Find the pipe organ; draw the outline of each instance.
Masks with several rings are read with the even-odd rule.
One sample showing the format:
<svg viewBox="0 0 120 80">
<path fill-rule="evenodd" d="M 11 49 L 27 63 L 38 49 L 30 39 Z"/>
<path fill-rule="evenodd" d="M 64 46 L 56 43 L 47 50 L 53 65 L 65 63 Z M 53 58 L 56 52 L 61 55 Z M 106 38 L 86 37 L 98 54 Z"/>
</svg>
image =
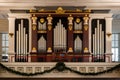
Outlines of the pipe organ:
<svg viewBox="0 0 120 80">
<path fill-rule="evenodd" d="M 70 62 L 74 61 L 79 62 L 85 61 L 85 62 L 89 61 L 89 54 L 90 56 L 88 41 L 89 35 L 88 37 L 89 23 L 89 12 L 69 11 L 64 11 L 60 6 L 57 10 L 41 12 L 42 11 L 36 12 L 31 12 L 32 18 L 31 17 L 32 23 L 32 50 L 30 54 L 31 56 L 31 60 L 32 62 L 36 62 L 37 61 L 42 62 L 47 61 L 45 62 L 58 61 L 63 61 Z"/>
<path fill-rule="evenodd" d="M 16 34 L 15 38 L 15 42 L 16 40 L 15 45 L 16 46 L 15 53 L 16 51 L 15 57 L 16 55 L 15 60 L 16 62 L 20 62 L 21 61 L 26 62 L 28 59 L 28 48 L 29 50 L 28 42 L 29 44 L 28 35 L 29 37 L 28 30 L 28 20 L 26 19 L 16 19 L 15 22 L 15 36 Z"/>
<path fill-rule="evenodd" d="M 15 19 L 15 23 L 14 32 L 13 32 L 15 37 L 10 37 L 10 40 L 14 40 L 14 49 L 11 48 L 9 49 L 15 53 L 15 62 L 52 62 L 56 61 L 73 62 L 92 62 L 90 61 L 97 62 L 105 62 L 108 55 L 106 53 L 106 44 L 109 38 L 109 37 L 106 36 L 106 31 L 108 34 L 108 30 L 106 28 L 106 21 L 107 19 L 102 18 L 104 19 L 95 18 L 94 14 L 91 15 L 91 12 L 88 10 L 65 10 L 61 7 L 59 7 L 55 10 L 45 10 L 47 11 L 41 10 L 30 10 L 32 11 L 25 15 L 28 15 L 29 13 L 29 19 L 19 17 Z M 11 33 L 12 32 L 12 28 L 8 31 Z M 93 19 L 91 18 L 92 16 L 93 18 Z"/>
</svg>

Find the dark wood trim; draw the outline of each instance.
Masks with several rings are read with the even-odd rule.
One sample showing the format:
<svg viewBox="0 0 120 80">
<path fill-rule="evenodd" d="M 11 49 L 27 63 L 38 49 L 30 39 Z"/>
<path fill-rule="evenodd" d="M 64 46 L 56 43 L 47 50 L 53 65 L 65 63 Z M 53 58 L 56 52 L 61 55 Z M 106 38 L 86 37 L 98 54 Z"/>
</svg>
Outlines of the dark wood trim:
<svg viewBox="0 0 120 80">
<path fill-rule="evenodd" d="M 0 80 L 120 80 L 120 78 L 0 78 Z"/>
</svg>

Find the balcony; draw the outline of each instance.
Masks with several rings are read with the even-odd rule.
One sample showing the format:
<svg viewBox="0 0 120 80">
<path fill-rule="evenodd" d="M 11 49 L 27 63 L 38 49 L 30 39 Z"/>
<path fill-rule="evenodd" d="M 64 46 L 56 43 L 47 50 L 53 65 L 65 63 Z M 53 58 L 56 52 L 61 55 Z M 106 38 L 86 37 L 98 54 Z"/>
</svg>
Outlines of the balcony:
<svg viewBox="0 0 120 80">
<path fill-rule="evenodd" d="M 68 71 L 70 70 L 65 70 L 62 72 L 60 72 L 56 70 L 51 71 L 50 73 L 46 73 L 41 75 L 37 74 L 39 75 L 29 76 L 24 76 L 12 73 L 9 72 L 4 69 L 0 68 L 0 77 L 5 78 L 9 78 L 11 77 L 12 78 L 14 77 L 19 78 L 17 77 L 21 78 L 20 77 L 24 78 L 22 77 L 29 78 L 27 77 L 31 78 L 29 77 L 42 78 L 108 78 L 106 77 L 116 78 L 117 76 L 117 79 L 120 75 L 120 68 L 118 68 L 112 71 L 106 72 L 108 73 L 104 73 L 97 75 L 80 75 L 73 72 Z M 21 63 L 23 62 L 19 63 L 19 62 L 14 63 L 2 62 L 2 64 L 3 64 L 9 68 L 11 68 L 11 69 L 24 73 L 22 72 L 27 73 L 33 73 L 42 72 L 46 70 L 48 70 L 55 66 L 57 64 L 54 62 L 49 62 L 41 63 L 43 62 L 37 63 L 25 63 L 27 62 Z M 120 63 L 103 63 L 105 62 L 97 63 L 98 62 L 94 63 L 87 63 L 87 62 L 82 63 L 78 62 L 80 63 L 76 62 L 72 63 L 73 62 L 66 62 L 65 65 L 70 68 L 74 70 L 81 71 L 79 72 L 86 73 L 94 73 L 101 72 L 105 70 L 107 70 L 119 64 Z"/>
</svg>

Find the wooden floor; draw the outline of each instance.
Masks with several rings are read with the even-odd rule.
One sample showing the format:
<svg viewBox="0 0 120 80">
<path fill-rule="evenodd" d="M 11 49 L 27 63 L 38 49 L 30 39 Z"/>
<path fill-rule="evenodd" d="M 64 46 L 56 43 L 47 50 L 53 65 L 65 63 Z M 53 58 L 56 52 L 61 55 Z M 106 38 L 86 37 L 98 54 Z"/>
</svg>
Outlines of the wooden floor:
<svg viewBox="0 0 120 80">
<path fill-rule="evenodd" d="M 120 80 L 120 78 L 0 78 L 0 80 Z"/>
</svg>

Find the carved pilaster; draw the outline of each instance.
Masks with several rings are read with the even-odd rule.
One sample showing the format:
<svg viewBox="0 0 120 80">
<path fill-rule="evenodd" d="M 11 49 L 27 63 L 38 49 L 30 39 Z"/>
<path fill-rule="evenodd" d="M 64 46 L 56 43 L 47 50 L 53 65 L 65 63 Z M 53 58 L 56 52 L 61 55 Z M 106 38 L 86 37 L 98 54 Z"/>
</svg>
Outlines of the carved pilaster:
<svg viewBox="0 0 120 80">
<path fill-rule="evenodd" d="M 68 42 L 67 40 L 68 46 L 68 52 L 73 52 L 73 19 L 72 15 L 69 15 L 68 20 Z"/>
<path fill-rule="evenodd" d="M 84 22 L 83 27 L 84 27 L 83 30 L 83 51 L 84 53 L 88 53 L 89 51 L 89 28 L 88 30 L 89 26 L 88 28 L 89 20 L 89 19 L 88 15 L 85 15 L 83 18 Z"/>
<path fill-rule="evenodd" d="M 32 52 L 37 52 L 37 18 L 34 14 L 32 17 Z"/>
<path fill-rule="evenodd" d="M 47 32 L 47 52 L 52 52 L 52 21 L 53 17 L 52 19 L 51 15 L 48 15 L 47 19 L 48 21 L 48 25 L 47 29 L 48 27 Z"/>
</svg>

